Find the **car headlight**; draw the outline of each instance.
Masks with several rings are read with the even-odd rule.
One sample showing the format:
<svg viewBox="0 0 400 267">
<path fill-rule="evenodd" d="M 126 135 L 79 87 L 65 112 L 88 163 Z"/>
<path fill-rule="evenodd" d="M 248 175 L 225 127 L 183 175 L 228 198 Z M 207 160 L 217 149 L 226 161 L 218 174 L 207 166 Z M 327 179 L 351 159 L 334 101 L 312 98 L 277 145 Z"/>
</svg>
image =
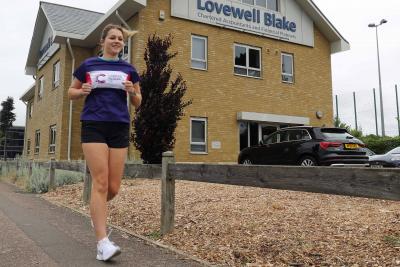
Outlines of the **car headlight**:
<svg viewBox="0 0 400 267">
<path fill-rule="evenodd" d="M 394 156 L 389 160 L 394 161 L 400 161 L 400 156 Z"/>
</svg>

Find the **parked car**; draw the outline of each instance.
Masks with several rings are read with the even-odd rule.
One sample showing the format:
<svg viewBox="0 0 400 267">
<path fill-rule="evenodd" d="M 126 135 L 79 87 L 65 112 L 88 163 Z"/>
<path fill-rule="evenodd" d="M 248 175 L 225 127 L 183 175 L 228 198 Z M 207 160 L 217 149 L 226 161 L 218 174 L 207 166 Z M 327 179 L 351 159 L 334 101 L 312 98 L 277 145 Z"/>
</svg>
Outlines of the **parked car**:
<svg viewBox="0 0 400 267">
<path fill-rule="evenodd" d="M 372 156 L 369 158 L 369 162 L 371 167 L 400 167 L 400 147 L 397 147 L 382 155 L 376 155 Z"/>
<path fill-rule="evenodd" d="M 368 166 L 368 156 L 366 156 L 366 152 L 362 150 L 366 145 L 362 142 L 348 133 L 346 129 L 336 128 L 326 128 L 306 126 L 297 126 L 295 127 L 287 127 L 273 133 L 262 140 L 259 145 L 243 149 L 239 154 L 238 161 L 239 164 L 276 165 L 293 165 L 310 166 L 340 164 L 358 164 Z"/>
<path fill-rule="evenodd" d="M 367 156 L 370 157 L 374 155 L 376 155 L 376 153 L 368 148 L 366 147 L 362 148 L 363 151 L 365 151 Z"/>
</svg>

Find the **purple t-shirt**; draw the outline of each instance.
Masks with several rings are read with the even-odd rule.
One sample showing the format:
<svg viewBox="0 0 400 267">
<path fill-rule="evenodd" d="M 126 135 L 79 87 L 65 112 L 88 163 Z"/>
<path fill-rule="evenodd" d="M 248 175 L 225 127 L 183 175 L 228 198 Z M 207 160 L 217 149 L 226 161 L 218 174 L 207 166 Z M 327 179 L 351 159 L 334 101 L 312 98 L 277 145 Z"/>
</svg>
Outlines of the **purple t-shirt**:
<svg viewBox="0 0 400 267">
<path fill-rule="evenodd" d="M 81 115 L 81 121 L 106 121 L 130 123 L 130 118 L 127 103 L 127 93 L 124 88 L 123 81 L 129 80 L 135 83 L 140 80 L 139 76 L 135 68 L 124 60 L 112 61 L 105 60 L 98 57 L 94 57 L 86 60 L 76 69 L 73 75 L 80 81 L 83 83 L 92 83 L 92 91 L 86 98 L 84 106 Z"/>
</svg>

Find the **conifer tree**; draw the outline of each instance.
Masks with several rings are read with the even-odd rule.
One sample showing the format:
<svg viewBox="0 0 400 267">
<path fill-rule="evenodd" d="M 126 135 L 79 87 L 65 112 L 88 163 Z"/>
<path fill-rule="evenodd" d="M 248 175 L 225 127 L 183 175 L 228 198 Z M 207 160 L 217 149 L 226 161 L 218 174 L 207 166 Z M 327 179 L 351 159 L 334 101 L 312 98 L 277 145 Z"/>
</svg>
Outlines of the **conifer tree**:
<svg viewBox="0 0 400 267">
<path fill-rule="evenodd" d="M 148 37 L 147 45 L 144 56 L 146 66 L 146 70 L 142 73 L 140 82 L 142 94 L 142 101 L 141 105 L 136 111 L 136 115 L 133 123 L 135 129 L 131 137 L 136 147 L 141 153 L 141 157 L 144 163 L 151 164 L 160 164 L 162 159 L 162 153 L 168 151 L 173 150 L 175 143 L 175 130 L 177 126 L 177 122 L 182 118 L 184 108 L 191 104 L 191 99 L 185 102 L 183 99 L 187 89 L 186 83 L 179 72 L 173 81 L 170 81 L 172 70 L 169 61 L 177 55 L 177 53 L 171 53 L 168 51 L 172 44 L 172 35 L 163 38 L 153 35 Z"/>
<path fill-rule="evenodd" d="M 5 132 L 11 127 L 12 127 L 13 122 L 16 120 L 16 116 L 13 111 L 14 109 L 14 101 L 12 97 L 7 97 L 7 100 L 1 102 L 2 107 L 0 111 L 0 130 L 1 136 L 4 136 Z"/>
</svg>

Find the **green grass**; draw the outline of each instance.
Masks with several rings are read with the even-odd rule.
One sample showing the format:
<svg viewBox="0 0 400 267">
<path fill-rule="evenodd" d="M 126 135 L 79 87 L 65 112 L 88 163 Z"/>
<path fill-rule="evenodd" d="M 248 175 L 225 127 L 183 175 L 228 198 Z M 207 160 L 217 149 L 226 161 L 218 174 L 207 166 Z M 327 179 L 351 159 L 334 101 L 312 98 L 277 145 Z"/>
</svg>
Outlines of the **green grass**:
<svg viewBox="0 0 400 267">
<path fill-rule="evenodd" d="M 394 247 L 400 247 L 400 236 L 385 236 L 384 239 L 385 242 Z"/>
<path fill-rule="evenodd" d="M 156 231 L 152 232 L 148 234 L 147 233 L 147 237 L 149 237 L 151 239 L 155 240 L 159 240 L 161 237 L 162 236 L 160 231 Z"/>
</svg>

